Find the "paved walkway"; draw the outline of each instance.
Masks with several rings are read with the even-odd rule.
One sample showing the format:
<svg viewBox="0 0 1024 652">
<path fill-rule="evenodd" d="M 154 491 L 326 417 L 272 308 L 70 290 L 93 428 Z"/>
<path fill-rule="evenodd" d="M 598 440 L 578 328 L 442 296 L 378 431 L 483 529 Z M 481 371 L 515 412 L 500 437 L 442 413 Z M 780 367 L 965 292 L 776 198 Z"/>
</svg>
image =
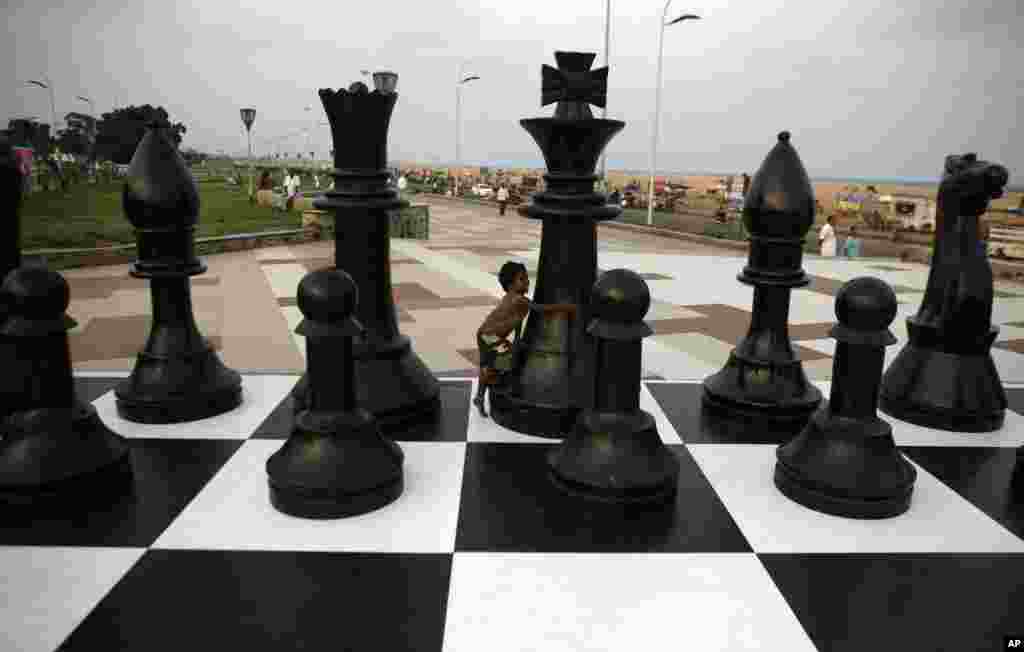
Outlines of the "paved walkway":
<svg viewBox="0 0 1024 652">
<path fill-rule="evenodd" d="M 402 333 L 411 337 L 414 349 L 439 378 L 475 375 L 475 330 L 503 293 L 495 276 L 502 263 L 511 259 L 526 263 L 535 284 L 541 225 L 510 210 L 503 218 L 491 207 L 436 200 L 431 202 L 431 238 L 426 241 L 392 239 L 392 280 Z M 745 261 L 745 252 L 598 225 L 599 268 L 627 267 L 645 276 L 654 299 L 647 317 L 656 334 L 644 341 L 644 374 L 675 380 L 699 379 L 718 370 L 748 326 L 753 289 L 735 280 Z M 201 332 L 214 343 L 226 364 L 242 372 L 302 373 L 304 366 L 304 339 L 292 333 L 302 317 L 294 302 L 298 283 L 308 271 L 333 264 L 333 242 L 249 250 L 207 257 L 208 273 L 192 278 L 194 310 Z M 71 333 L 72 358 L 78 370 L 131 371 L 136 352 L 144 346 L 150 323 L 150 298 L 147 284 L 128 275 L 127 264 L 67 271 L 65 275 L 72 289 L 71 315 L 80 323 Z M 805 255 L 804 268 L 813 280 L 809 287 L 793 291 L 790 313 L 790 336 L 811 380 L 830 380 L 834 342 L 826 335 L 834 320 L 834 295 L 845 281 L 864 274 L 879 277 L 893 285 L 901 304 L 893 329 L 900 343 L 887 349 L 887 364 L 906 341 L 905 318 L 917 311 L 926 284 L 927 266 L 897 261 L 826 259 Z M 1005 383 L 1024 383 L 1024 286 L 998 281 L 993 320 L 1001 329 L 992 356 Z"/>
</svg>

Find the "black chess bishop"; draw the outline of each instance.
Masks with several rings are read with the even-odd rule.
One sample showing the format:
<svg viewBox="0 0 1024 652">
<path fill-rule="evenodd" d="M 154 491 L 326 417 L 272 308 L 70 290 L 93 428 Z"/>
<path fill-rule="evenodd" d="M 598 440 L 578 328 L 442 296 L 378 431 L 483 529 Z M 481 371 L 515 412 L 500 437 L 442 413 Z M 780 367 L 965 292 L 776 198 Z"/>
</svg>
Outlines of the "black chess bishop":
<svg viewBox="0 0 1024 652">
<path fill-rule="evenodd" d="M 366 330 L 354 316 L 358 302 L 358 287 L 348 273 L 335 269 L 313 271 L 304 277 L 298 288 L 297 303 L 305 318 L 295 330 L 307 339 L 306 407 L 295 415 L 292 433 L 284 446 L 272 455 L 266 464 L 272 504 L 281 512 L 305 518 L 337 518 L 365 513 L 382 507 L 397 499 L 403 491 L 403 453 L 398 445 L 381 435 L 376 416 L 358 404 L 355 369 L 354 338 L 365 336 Z"/>
<path fill-rule="evenodd" d="M 774 478 L 776 486 L 789 498 L 809 508 L 835 515 L 853 518 L 885 518 L 900 515 L 909 508 L 917 472 L 896 447 L 890 424 L 876 416 L 885 347 L 898 341 L 888 329 L 897 313 L 897 299 L 891 287 L 882 281 L 871 277 L 860 277 L 847 282 L 837 294 L 835 311 L 839 322 L 829 333 L 837 340 L 829 401 L 814 414 L 805 428 L 796 438 L 778 448 Z"/>
</svg>

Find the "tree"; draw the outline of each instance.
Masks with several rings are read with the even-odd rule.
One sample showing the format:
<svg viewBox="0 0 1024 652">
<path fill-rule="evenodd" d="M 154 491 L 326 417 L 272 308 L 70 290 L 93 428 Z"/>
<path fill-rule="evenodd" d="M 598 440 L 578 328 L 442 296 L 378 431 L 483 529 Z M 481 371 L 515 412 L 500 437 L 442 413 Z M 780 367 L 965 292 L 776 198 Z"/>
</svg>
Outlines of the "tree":
<svg viewBox="0 0 1024 652">
<path fill-rule="evenodd" d="M 91 134 L 95 120 L 92 116 L 74 112 L 70 112 L 65 117 L 67 128 L 59 131 L 55 143 L 62 153 L 68 153 L 87 157 L 90 153 Z"/>
<path fill-rule="evenodd" d="M 209 154 L 197 150 L 193 148 L 187 148 L 181 152 L 182 156 L 185 160 L 190 165 L 207 160 L 211 158 Z"/>
<path fill-rule="evenodd" d="M 170 128 L 174 144 L 178 147 L 187 128 L 181 123 L 171 124 L 165 109 L 147 104 L 142 106 L 131 106 L 104 113 L 98 124 L 96 140 L 96 153 L 98 158 L 108 159 L 118 164 L 128 164 L 145 133 L 147 124 L 155 120 Z"/>
</svg>

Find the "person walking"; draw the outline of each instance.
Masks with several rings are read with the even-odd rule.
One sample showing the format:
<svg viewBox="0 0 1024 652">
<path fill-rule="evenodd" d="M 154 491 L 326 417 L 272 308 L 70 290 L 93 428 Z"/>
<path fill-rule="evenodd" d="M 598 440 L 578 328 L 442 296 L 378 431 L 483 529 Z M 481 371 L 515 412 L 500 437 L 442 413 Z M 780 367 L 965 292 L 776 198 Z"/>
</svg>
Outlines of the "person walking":
<svg viewBox="0 0 1024 652">
<path fill-rule="evenodd" d="M 505 185 L 502 185 L 497 192 L 497 200 L 499 204 L 499 215 L 504 216 L 509 197 L 509 193 Z"/>
<path fill-rule="evenodd" d="M 835 232 L 833 224 L 834 220 L 833 216 L 829 216 L 820 231 L 818 237 L 820 248 L 820 255 L 824 257 L 835 257 L 837 252 L 837 245 Z"/>
</svg>

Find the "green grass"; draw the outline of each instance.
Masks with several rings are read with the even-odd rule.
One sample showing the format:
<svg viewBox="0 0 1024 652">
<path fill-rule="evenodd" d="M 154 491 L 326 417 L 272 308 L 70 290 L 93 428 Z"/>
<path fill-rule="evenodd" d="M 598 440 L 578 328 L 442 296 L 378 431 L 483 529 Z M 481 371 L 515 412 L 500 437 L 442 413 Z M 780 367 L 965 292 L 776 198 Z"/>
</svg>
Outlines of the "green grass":
<svg viewBox="0 0 1024 652">
<path fill-rule="evenodd" d="M 59 248 L 90 248 L 115 244 L 134 244 L 135 232 L 123 211 L 121 203 L 123 180 L 106 185 L 79 184 L 70 188 L 67 194 L 52 191 L 33 193 L 24 198 L 21 214 L 23 250 Z M 200 213 L 196 237 L 207 237 L 301 227 L 301 212 L 279 213 L 249 202 L 246 188 L 227 188 L 219 178 L 200 182 Z"/>
</svg>

